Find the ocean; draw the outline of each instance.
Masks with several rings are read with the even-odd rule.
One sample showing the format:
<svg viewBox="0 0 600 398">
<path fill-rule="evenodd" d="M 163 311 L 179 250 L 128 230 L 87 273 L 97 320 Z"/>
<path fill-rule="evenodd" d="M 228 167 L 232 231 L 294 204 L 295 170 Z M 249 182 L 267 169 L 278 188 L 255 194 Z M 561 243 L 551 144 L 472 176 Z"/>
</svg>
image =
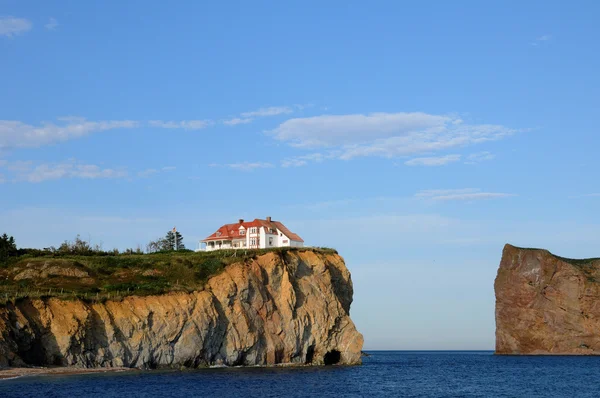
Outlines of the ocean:
<svg viewBox="0 0 600 398">
<path fill-rule="evenodd" d="M 348 367 L 272 368 L 224 368 L 187 371 L 151 371 L 60 376 L 36 376 L 0 381 L 0 397 L 40 397 L 44 398 L 63 397 L 254 397 L 444 397 L 600 397 L 600 357 L 552 356 L 494 356 L 491 351 L 423 351 L 371 351 L 362 366 Z"/>
</svg>

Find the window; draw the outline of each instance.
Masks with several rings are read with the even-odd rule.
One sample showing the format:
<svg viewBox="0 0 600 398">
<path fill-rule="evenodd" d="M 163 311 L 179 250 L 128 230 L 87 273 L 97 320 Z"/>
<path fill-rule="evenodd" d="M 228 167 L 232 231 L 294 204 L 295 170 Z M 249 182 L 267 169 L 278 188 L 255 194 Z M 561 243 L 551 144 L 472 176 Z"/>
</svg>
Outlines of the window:
<svg viewBox="0 0 600 398">
<path fill-rule="evenodd" d="M 257 229 L 256 227 L 252 227 L 251 229 L 250 227 L 250 232 L 251 234 L 255 234 L 257 233 Z"/>
<path fill-rule="evenodd" d="M 251 246 L 255 246 L 256 244 L 256 238 L 251 238 L 250 240 L 250 244 Z"/>
<path fill-rule="evenodd" d="M 239 235 L 245 235 L 245 230 L 241 229 L 239 231 Z"/>
<path fill-rule="evenodd" d="M 269 239 L 269 246 L 272 246 L 273 244 L 273 239 L 271 236 Z"/>
</svg>

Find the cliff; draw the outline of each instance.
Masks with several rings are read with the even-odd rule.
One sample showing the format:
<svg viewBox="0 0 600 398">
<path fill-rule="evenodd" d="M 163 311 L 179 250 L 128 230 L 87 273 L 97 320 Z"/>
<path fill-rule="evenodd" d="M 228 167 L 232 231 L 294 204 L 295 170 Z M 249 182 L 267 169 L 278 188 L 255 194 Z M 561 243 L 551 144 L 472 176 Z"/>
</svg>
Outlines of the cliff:
<svg viewBox="0 0 600 398">
<path fill-rule="evenodd" d="M 495 282 L 496 304 L 496 353 L 501 354 L 600 355 L 600 259 L 574 260 L 558 257 L 545 250 L 523 249 L 506 244 Z"/>
<path fill-rule="evenodd" d="M 51 365 L 82 367 L 127 367 L 144 368 L 223 365 L 330 364 L 360 364 L 363 336 L 356 329 L 349 315 L 353 292 L 351 278 L 342 258 L 336 254 L 307 250 L 291 251 L 271 252 L 228 265 L 220 273 L 209 278 L 203 289 L 193 292 L 172 292 L 159 295 L 125 297 L 121 299 L 93 302 L 88 300 L 52 298 L 22 298 L 0 307 L 0 366 Z"/>
</svg>

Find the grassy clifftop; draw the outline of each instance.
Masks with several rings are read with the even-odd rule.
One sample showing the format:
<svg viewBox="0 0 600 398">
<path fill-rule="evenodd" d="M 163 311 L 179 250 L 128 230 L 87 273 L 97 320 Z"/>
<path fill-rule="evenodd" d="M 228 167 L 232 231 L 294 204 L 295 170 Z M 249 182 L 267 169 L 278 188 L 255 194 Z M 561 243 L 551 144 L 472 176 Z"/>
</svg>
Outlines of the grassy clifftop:
<svg viewBox="0 0 600 398">
<path fill-rule="evenodd" d="M 336 250 L 321 248 L 278 248 L 258 250 L 223 250 L 208 252 L 170 252 L 147 254 L 83 255 L 59 254 L 33 255 L 29 254 L 13 257 L 0 264 L 0 305 L 26 297 L 47 297 L 78 298 L 85 300 L 100 301 L 108 299 L 118 299 L 128 295 L 141 295 L 160 294 L 172 291 L 192 291 L 202 289 L 208 278 L 222 271 L 228 264 L 246 261 L 267 252 L 278 252 L 314 250 L 319 252 L 332 253 Z"/>
<path fill-rule="evenodd" d="M 534 251 L 538 251 L 543 252 L 553 257 L 565 262 L 578 266 L 589 266 L 596 262 L 600 262 L 600 258 L 592 258 L 576 259 L 563 257 L 555 254 L 545 249 L 537 248 L 532 248 L 520 247 L 509 244 L 505 246 L 519 250 Z"/>
</svg>

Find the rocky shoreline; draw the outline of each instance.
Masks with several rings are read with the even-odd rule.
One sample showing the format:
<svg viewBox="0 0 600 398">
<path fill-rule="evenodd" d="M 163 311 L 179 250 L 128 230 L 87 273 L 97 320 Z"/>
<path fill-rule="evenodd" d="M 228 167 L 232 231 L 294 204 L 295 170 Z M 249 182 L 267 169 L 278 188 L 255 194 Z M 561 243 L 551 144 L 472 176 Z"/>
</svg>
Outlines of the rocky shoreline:
<svg viewBox="0 0 600 398">
<path fill-rule="evenodd" d="M 113 368 L 94 368 L 90 369 L 67 367 L 54 367 L 50 368 L 42 367 L 35 367 L 31 368 L 0 368 L 0 380 L 8 380 L 22 377 L 35 376 L 60 375 L 68 375 L 91 374 L 103 373 L 124 372 L 130 372 L 137 371 L 136 369 L 119 367 Z"/>
</svg>

